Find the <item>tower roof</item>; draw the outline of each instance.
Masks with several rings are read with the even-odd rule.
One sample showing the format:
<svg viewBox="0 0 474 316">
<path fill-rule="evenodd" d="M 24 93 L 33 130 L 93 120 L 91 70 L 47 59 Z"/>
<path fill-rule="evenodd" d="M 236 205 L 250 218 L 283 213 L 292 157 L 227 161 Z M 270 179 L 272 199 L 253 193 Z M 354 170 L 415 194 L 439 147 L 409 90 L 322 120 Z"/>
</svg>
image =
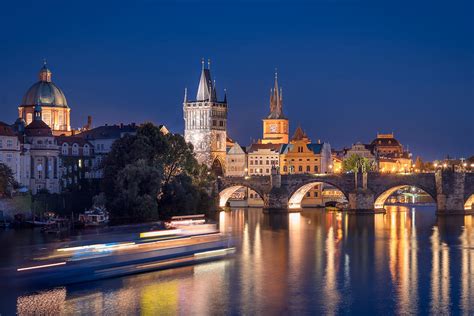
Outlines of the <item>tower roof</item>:
<svg viewBox="0 0 474 316">
<path fill-rule="evenodd" d="M 292 140 L 302 140 L 303 138 L 307 138 L 307 136 L 300 126 L 298 126 L 293 135 Z"/>
<path fill-rule="evenodd" d="M 282 97 L 282 90 L 278 85 L 278 75 L 277 71 L 275 71 L 275 75 L 274 88 L 270 90 L 270 113 L 268 117 L 266 118 L 271 119 L 285 119 L 282 109 L 283 104 Z"/>
<path fill-rule="evenodd" d="M 210 61 L 208 61 L 208 68 L 205 68 L 204 58 L 202 61 L 202 70 L 198 88 L 196 99 L 198 101 L 213 101 L 213 102 L 217 101 L 217 98 L 215 88 L 215 84 L 213 84 L 212 80 L 209 65 L 210 67 Z"/>
</svg>

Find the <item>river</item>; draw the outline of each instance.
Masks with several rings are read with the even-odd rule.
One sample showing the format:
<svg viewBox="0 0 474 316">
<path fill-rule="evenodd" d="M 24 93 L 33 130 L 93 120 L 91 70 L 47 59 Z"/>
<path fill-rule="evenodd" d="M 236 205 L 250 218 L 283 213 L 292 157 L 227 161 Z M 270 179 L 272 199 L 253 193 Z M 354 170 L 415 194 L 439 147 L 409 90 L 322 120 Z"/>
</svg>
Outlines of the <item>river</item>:
<svg viewBox="0 0 474 316">
<path fill-rule="evenodd" d="M 219 314 L 368 314 L 474 314 L 474 221 L 472 216 L 436 217 L 434 206 L 403 207 L 390 206 L 386 214 L 366 215 L 331 213 L 316 209 L 309 209 L 299 213 L 269 215 L 258 209 L 238 209 L 216 214 L 221 231 L 234 236 L 238 241 L 236 254 L 231 258 L 197 265 L 51 289 L 36 293 L 11 291 L 3 287 L 1 292 L 0 315 L 37 313 L 42 314 L 148 315 L 165 314 L 202 315 Z M 3 266 L 13 264 L 25 255 L 22 251 L 27 245 L 45 242 L 39 233 L 0 231 Z"/>
</svg>

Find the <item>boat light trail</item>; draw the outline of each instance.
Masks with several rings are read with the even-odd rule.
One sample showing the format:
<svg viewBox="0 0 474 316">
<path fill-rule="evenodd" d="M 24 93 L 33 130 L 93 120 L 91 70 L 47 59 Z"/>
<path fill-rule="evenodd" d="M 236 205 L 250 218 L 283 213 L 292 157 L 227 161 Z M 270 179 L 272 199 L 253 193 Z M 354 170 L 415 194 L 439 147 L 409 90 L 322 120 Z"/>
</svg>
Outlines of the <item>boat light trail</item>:
<svg viewBox="0 0 474 316">
<path fill-rule="evenodd" d="M 67 263 L 65 262 L 61 262 L 57 263 L 50 264 L 35 266 L 22 268 L 18 268 L 17 271 L 23 271 L 37 269 L 51 267 L 57 266 L 64 265 Z"/>
<path fill-rule="evenodd" d="M 140 233 L 140 238 L 148 238 L 152 237 L 165 236 L 176 235 L 182 232 L 181 231 L 180 229 L 174 229 L 172 230 L 166 230 L 156 231 L 144 232 Z"/>
</svg>

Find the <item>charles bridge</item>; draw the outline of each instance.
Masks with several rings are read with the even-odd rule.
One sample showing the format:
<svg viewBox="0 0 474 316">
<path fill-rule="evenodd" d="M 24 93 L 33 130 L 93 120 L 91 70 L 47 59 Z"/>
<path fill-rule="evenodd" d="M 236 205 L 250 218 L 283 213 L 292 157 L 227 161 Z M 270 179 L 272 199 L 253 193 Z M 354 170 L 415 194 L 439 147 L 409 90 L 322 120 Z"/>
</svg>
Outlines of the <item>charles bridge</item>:
<svg viewBox="0 0 474 316">
<path fill-rule="evenodd" d="M 224 207 L 232 194 L 242 187 L 246 187 L 252 189 L 262 197 L 265 209 L 270 212 L 277 211 L 285 211 L 301 208 L 301 202 L 306 193 L 315 185 L 321 183 L 331 185 L 340 190 L 349 202 L 349 211 L 365 213 L 384 211 L 383 207 L 388 197 L 398 189 L 408 186 L 414 186 L 424 191 L 432 197 L 436 204 L 438 214 L 474 214 L 474 173 L 439 170 L 435 173 L 387 174 L 377 173 L 357 174 L 357 180 L 353 173 L 335 174 L 301 174 L 281 175 L 273 171 L 271 176 L 223 177 L 218 179 L 217 186 L 219 193 L 219 206 Z"/>
</svg>

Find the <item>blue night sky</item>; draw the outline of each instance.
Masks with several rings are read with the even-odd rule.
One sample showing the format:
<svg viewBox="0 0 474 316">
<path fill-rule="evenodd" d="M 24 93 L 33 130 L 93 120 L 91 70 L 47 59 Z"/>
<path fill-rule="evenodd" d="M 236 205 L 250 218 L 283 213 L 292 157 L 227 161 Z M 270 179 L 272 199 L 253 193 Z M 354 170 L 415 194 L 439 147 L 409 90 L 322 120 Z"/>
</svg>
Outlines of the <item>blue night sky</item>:
<svg viewBox="0 0 474 316">
<path fill-rule="evenodd" d="M 449 154 L 455 157 L 474 156 L 474 6 L 472 1 L 360 1 L 356 0 L 284 1 L 118 1 L 109 2 L 101 1 L 4 1 L 0 10 L 1 59 L 3 74 L 0 78 L 0 121 L 13 122 L 17 116 L 17 108 L 25 91 L 37 80 L 37 73 L 45 57 L 53 73 L 53 80 L 65 93 L 72 111 L 73 127 L 83 126 L 88 114 L 93 115 L 95 125 L 107 123 L 151 121 L 167 125 L 174 133 L 183 131 L 182 109 L 183 89 L 188 86 L 191 97 L 195 95 L 199 78 L 201 57 L 211 58 L 213 75 L 222 98 L 224 87 L 228 90 L 229 112 L 229 135 L 243 145 L 262 136 L 261 119 L 268 114 L 269 90 L 273 84 L 274 70 L 277 66 L 284 97 L 284 112 L 290 119 L 291 133 L 300 123 L 313 141 L 328 141 L 334 149 L 348 146 L 357 141 L 370 142 L 378 132 L 395 132 L 396 137 L 414 153 L 428 159 L 442 158 Z"/>
</svg>

